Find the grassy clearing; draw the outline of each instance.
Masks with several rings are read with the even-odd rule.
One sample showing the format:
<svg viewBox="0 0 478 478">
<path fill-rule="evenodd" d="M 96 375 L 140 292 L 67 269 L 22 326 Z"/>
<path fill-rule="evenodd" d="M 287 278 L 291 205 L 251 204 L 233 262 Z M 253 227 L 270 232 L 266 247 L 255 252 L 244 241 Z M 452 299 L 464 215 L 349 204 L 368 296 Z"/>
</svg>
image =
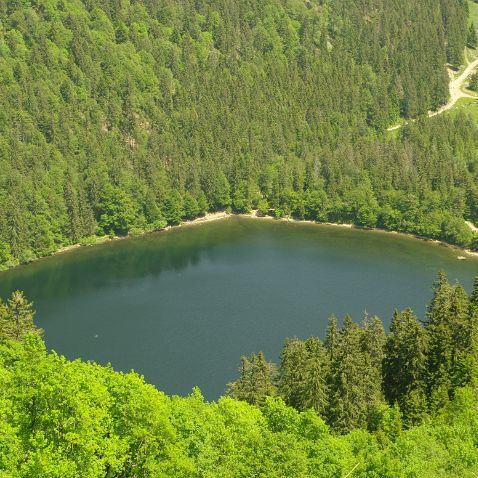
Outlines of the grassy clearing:
<svg viewBox="0 0 478 478">
<path fill-rule="evenodd" d="M 478 29 L 478 3 L 476 3 L 472 0 L 468 0 L 469 5 L 469 9 L 470 15 L 469 14 L 470 22 L 470 23 L 473 22 L 476 28 L 477 27 Z"/>
<path fill-rule="evenodd" d="M 445 114 L 456 115 L 460 112 L 464 112 L 470 114 L 478 125 L 478 99 L 472 98 L 461 98 L 452 109 L 451 109 Z"/>
<path fill-rule="evenodd" d="M 478 30 L 478 3 L 475 3 L 474 0 L 468 0 L 469 10 L 469 20 L 470 24 L 473 23 L 476 29 L 477 27 Z M 476 50 L 472 50 L 467 48 L 466 51 L 466 57 L 469 63 L 471 61 L 478 57 L 478 51 Z"/>
</svg>

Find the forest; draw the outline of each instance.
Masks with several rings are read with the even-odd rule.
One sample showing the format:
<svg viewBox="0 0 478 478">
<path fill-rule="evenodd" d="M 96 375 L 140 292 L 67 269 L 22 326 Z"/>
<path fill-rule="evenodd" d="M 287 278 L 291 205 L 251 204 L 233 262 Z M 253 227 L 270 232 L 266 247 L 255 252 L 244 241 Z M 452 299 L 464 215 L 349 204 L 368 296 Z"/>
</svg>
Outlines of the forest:
<svg viewBox="0 0 478 478">
<path fill-rule="evenodd" d="M 207 403 L 197 387 L 188 397 L 167 396 L 134 373 L 117 373 L 110 367 L 80 360 L 70 361 L 45 349 L 40 330 L 33 323 L 33 305 L 18 291 L 0 305 L 0 476 L 12 478 L 48 477 L 53 478 L 233 477 L 292 478 L 378 478 L 473 478 L 478 468 L 478 398 L 477 377 L 478 277 L 470 297 L 458 283 L 450 284 L 443 273 L 439 273 L 423 324 L 410 309 L 394 313 L 390 331 L 385 335 L 380 319 L 366 316 L 360 325 L 345 317 L 340 328 L 332 317 L 324 343 L 317 338 L 285 340 L 279 371 L 259 353 L 244 359 L 240 377 L 228 387 L 229 395 Z"/>
<path fill-rule="evenodd" d="M 478 130 L 471 117 L 462 115 L 425 120 L 426 114 L 446 103 L 449 95 L 447 65 L 457 69 L 464 61 L 465 46 L 477 48 L 468 21 L 468 3 L 464 0 L 242 0 L 238 2 L 227 0 L 7 0 L 0 2 L 0 270 L 25 263 L 72 244 L 95 242 L 95 237 L 134 234 L 155 230 L 217 210 L 245 212 L 255 208 L 273 215 L 353 224 L 406 232 L 476 249 L 478 240 L 464 220 L 478 223 Z M 386 129 L 401 118 L 418 118 L 393 136 Z"/>
</svg>

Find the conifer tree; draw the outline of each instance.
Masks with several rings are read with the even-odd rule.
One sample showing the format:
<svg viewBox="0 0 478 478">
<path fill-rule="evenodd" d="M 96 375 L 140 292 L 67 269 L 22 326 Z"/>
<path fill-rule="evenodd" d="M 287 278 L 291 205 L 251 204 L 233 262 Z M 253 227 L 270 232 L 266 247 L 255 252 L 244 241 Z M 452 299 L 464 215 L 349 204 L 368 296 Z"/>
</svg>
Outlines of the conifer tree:
<svg viewBox="0 0 478 478">
<path fill-rule="evenodd" d="M 364 350 L 364 330 L 348 316 L 345 316 L 342 328 L 338 334 L 338 339 L 334 357 L 331 363 L 329 383 L 330 389 L 330 401 L 328 409 L 328 419 L 333 428 L 342 433 L 358 428 L 366 427 L 373 408 L 379 404 L 381 393 L 381 381 L 376 382 L 377 371 L 374 367 L 371 355 Z"/>
<path fill-rule="evenodd" d="M 256 405 L 262 405 L 267 397 L 276 395 L 277 368 L 275 364 L 266 360 L 263 352 L 256 354 L 252 354 L 250 358 L 245 357 L 241 357 L 240 378 L 234 382 L 228 384 L 227 389 L 227 393 L 232 397 Z"/>
<path fill-rule="evenodd" d="M 188 192 L 183 195 L 184 218 L 190 220 L 194 219 L 198 216 L 200 212 L 200 208 L 197 201 L 195 197 Z"/>
<path fill-rule="evenodd" d="M 311 337 L 304 342 L 297 339 L 286 340 L 281 355 L 279 390 L 286 403 L 301 411 L 312 408 L 321 415 L 325 412 L 328 400 L 327 376 L 328 372 L 328 359 L 326 350 L 319 338 Z"/>
<path fill-rule="evenodd" d="M 19 291 L 14 291 L 5 305 L 0 302 L 0 339 L 6 339 L 18 341 L 22 341 L 28 333 L 42 334 L 42 330 L 35 326 L 33 319 L 34 315 L 33 304 L 26 299 L 23 293 Z"/>
<path fill-rule="evenodd" d="M 385 355 L 383 365 L 383 386 L 386 399 L 391 404 L 398 404 L 403 415 L 405 424 L 410 425 L 416 424 L 422 420 L 427 408 L 426 397 L 426 356 L 427 338 L 425 330 L 409 307 L 400 313 L 395 310 L 385 347 Z"/>
<path fill-rule="evenodd" d="M 330 361 L 333 360 L 337 351 L 339 333 L 337 323 L 337 319 L 335 315 L 333 315 L 328 318 L 328 326 L 326 330 L 325 345 Z"/>
<path fill-rule="evenodd" d="M 474 73 L 470 78 L 468 86 L 469 89 L 474 91 L 478 91 L 478 73 Z"/>
<path fill-rule="evenodd" d="M 472 380 L 477 357 L 476 352 L 476 342 L 477 328 L 476 319 L 473 315 L 470 300 L 466 292 L 460 284 L 455 284 L 453 289 L 450 313 L 451 317 L 452 336 L 453 344 L 451 360 L 452 374 L 452 384 L 453 390 L 459 387 L 468 385 Z"/>
<path fill-rule="evenodd" d="M 175 189 L 171 194 L 167 196 L 164 202 L 163 209 L 162 211 L 168 223 L 173 225 L 175 224 L 179 224 L 184 216 L 183 200 L 181 196 Z"/>
<path fill-rule="evenodd" d="M 429 344 L 427 358 L 427 392 L 431 410 L 439 409 L 448 402 L 449 398 L 448 392 L 451 388 L 450 372 L 451 346 L 451 339 L 448 324 L 451 296 L 451 287 L 447 280 L 445 273 L 440 271 L 434 286 L 433 297 L 427 309 L 427 324 L 428 340 Z"/>
<path fill-rule="evenodd" d="M 380 373 L 384 356 L 384 348 L 386 340 L 386 336 L 383 324 L 379 317 L 375 315 L 371 318 L 366 314 L 365 314 L 362 325 L 364 330 L 362 347 L 364 352 L 370 355 L 371 363 Z"/>
<path fill-rule="evenodd" d="M 307 357 L 307 351 L 304 342 L 296 338 L 285 340 L 281 355 L 280 376 L 279 388 L 281 396 L 287 404 L 299 410 L 302 409 L 303 398 L 305 391 Z"/>
<path fill-rule="evenodd" d="M 467 41 L 467 45 L 469 48 L 476 49 L 478 42 L 476 29 L 474 23 L 472 23 L 469 28 Z"/>
<path fill-rule="evenodd" d="M 462 287 L 458 284 L 451 286 L 448 282 L 444 272 L 440 272 L 435 284 L 433 297 L 427 312 L 427 328 L 429 344 L 427 359 L 428 383 L 427 387 L 431 411 L 437 410 L 446 404 L 449 399 L 453 397 L 453 393 L 456 388 L 467 384 L 471 381 L 473 368 L 472 364 L 475 359 L 475 322 L 470 312 L 470 300 Z"/>
<path fill-rule="evenodd" d="M 363 375 L 363 385 L 366 393 L 367 407 L 367 419 L 369 420 L 380 406 L 384 403 L 384 399 L 382 391 L 382 364 L 384 357 L 384 348 L 386 340 L 386 335 L 382 321 L 377 316 L 369 317 L 366 313 L 362 322 L 363 333 L 362 336 L 362 352 L 364 356 Z"/>
<path fill-rule="evenodd" d="M 324 345 L 321 340 L 315 337 L 311 337 L 304 342 L 308 353 L 308 358 L 306 366 L 307 370 L 305 392 L 303 400 L 303 409 L 313 409 L 319 414 L 324 416 L 326 412 L 328 405 L 329 388 L 327 383 L 330 367 L 328 356 Z"/>
</svg>

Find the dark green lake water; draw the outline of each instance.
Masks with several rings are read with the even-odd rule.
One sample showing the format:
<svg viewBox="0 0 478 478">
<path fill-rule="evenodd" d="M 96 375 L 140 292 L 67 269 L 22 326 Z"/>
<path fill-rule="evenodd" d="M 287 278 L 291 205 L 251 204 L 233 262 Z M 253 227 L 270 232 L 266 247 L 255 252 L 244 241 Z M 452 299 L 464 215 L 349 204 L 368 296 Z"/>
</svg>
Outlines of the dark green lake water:
<svg viewBox="0 0 478 478">
<path fill-rule="evenodd" d="M 229 220 L 181 228 L 136 239 L 115 242 L 58 255 L 0 275 L 0 296 L 6 297 L 14 288 L 24 290 L 35 303 L 37 324 L 45 329 L 45 339 L 49 347 L 72 359 L 79 357 L 103 363 L 111 362 L 116 369 L 126 371 L 133 369 L 145 376 L 146 380 L 170 394 L 188 394 L 195 385 L 199 386 L 207 398 L 214 399 L 224 391 L 226 383 L 235 378 L 240 355 L 262 350 L 271 359 L 277 360 L 284 337 L 323 335 L 329 314 L 341 316 L 349 312 L 358 321 L 364 310 L 379 315 L 388 325 L 394 308 L 410 306 L 422 317 L 431 294 L 431 286 L 438 269 L 445 269 L 451 281 L 457 279 L 469 290 L 478 271 L 478 259 L 457 260 L 460 251 L 403 236 L 317 225 L 255 220 L 235 217 Z"/>
</svg>

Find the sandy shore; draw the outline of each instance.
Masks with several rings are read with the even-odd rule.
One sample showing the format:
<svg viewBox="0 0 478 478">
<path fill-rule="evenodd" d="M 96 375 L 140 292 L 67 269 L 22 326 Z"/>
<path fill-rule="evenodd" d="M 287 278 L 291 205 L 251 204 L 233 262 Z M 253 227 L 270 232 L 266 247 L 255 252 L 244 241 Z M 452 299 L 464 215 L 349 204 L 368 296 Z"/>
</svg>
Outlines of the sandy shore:
<svg viewBox="0 0 478 478">
<path fill-rule="evenodd" d="M 202 223 L 207 223 L 228 218 L 232 216 L 232 215 L 224 211 L 219 212 L 207 213 L 205 215 L 189 221 L 185 221 L 177 225 L 172 226 L 168 226 L 163 230 L 169 230 L 177 228 L 183 226 L 192 225 Z"/>
</svg>

